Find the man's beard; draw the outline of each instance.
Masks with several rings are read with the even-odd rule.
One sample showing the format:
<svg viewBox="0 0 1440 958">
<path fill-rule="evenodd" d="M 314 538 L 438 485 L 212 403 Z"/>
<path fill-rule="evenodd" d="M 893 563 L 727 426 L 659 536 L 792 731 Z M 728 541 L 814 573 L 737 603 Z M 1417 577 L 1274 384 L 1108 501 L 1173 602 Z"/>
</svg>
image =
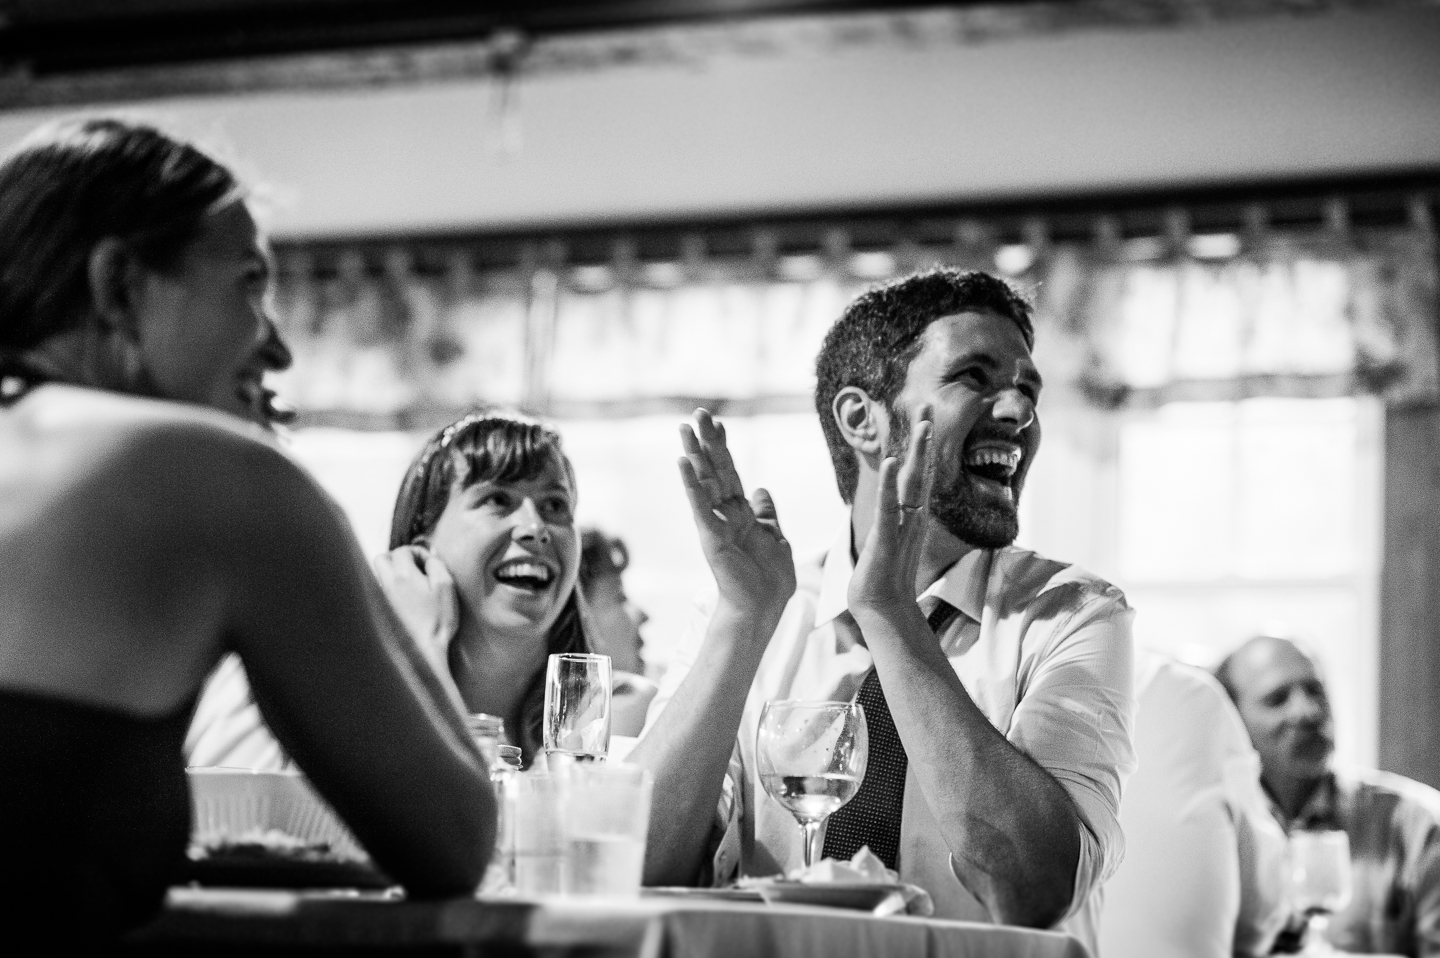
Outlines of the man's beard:
<svg viewBox="0 0 1440 958">
<path fill-rule="evenodd" d="M 931 488 L 928 505 L 931 516 L 953 535 L 970 545 L 986 549 L 1003 548 L 1013 543 L 1019 532 L 1017 505 L 1018 491 L 1011 487 L 1017 501 L 998 500 L 981 492 L 961 463 L 956 462 L 953 476 L 944 476 L 939 462 L 932 462 Z M 901 409 L 894 407 L 891 411 L 892 428 L 886 444 L 886 454 L 903 463 L 906 455 L 910 430 L 909 416 Z"/>
</svg>

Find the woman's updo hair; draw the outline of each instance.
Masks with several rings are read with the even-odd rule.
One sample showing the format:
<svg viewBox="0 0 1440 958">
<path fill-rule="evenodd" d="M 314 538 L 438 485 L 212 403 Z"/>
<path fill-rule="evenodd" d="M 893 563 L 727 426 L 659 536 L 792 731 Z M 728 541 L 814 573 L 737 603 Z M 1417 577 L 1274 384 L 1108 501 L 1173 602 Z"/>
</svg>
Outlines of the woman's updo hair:
<svg viewBox="0 0 1440 958">
<path fill-rule="evenodd" d="M 0 365 L 50 337 L 80 325 L 92 308 L 87 266 L 96 243 L 111 237 L 124 241 L 141 261 L 156 270 L 170 269 L 201 228 L 205 217 L 240 197 L 242 189 L 233 173 L 203 152 L 150 126 L 112 117 L 55 122 L 32 133 L 0 163 Z"/>
<path fill-rule="evenodd" d="M 506 482 L 522 481 L 539 476 L 551 461 L 560 462 L 573 490 L 577 489 L 573 469 L 562 448 L 559 434 L 549 426 L 512 413 L 478 412 L 466 416 L 434 434 L 415 457 L 402 482 L 392 517 L 390 548 L 427 542 L 454 491 L 485 481 Z M 585 614 L 578 586 L 569 594 L 547 637 L 547 654 L 591 652 L 584 624 Z M 542 668 L 525 693 L 522 728 L 512 731 L 512 738 L 522 749 L 527 767 L 542 748 L 544 673 Z"/>
</svg>

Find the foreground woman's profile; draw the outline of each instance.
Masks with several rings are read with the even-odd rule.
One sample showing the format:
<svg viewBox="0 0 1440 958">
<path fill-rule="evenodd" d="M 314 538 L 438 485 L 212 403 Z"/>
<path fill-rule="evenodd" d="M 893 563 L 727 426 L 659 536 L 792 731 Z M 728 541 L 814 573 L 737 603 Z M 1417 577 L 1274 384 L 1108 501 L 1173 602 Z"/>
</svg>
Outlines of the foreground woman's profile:
<svg viewBox="0 0 1440 958">
<path fill-rule="evenodd" d="M 261 375 L 290 361 L 268 315 L 269 256 L 234 176 L 212 158 L 147 126 L 91 119 L 42 129 L 0 164 L 0 931 L 10 943 L 35 936 L 109 939 L 153 914 L 184 861 L 190 811 L 180 746 L 201 684 L 224 652 L 240 655 L 266 720 L 286 749 L 388 873 L 413 895 L 463 894 L 478 884 L 494 837 L 494 798 L 462 719 L 388 606 L 338 509 L 252 424 L 269 410 Z"/>
</svg>

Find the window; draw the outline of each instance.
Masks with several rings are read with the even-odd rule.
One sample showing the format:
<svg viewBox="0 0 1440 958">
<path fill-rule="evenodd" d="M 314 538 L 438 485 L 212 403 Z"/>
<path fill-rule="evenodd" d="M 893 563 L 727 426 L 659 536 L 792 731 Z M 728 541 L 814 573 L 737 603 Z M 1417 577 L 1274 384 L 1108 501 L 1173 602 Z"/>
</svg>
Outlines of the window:
<svg viewBox="0 0 1440 958">
<path fill-rule="evenodd" d="M 1334 707 L 1339 759 L 1374 766 L 1377 752 L 1378 598 L 1381 549 L 1381 496 L 1383 413 L 1377 401 L 1363 398 L 1307 399 L 1266 398 L 1234 402 L 1175 403 L 1149 413 L 1131 413 L 1119 417 L 1116 474 L 1116 577 L 1136 609 L 1137 642 L 1207 666 L 1247 637 L 1264 632 L 1292 637 L 1312 647 L 1324 665 Z"/>
</svg>

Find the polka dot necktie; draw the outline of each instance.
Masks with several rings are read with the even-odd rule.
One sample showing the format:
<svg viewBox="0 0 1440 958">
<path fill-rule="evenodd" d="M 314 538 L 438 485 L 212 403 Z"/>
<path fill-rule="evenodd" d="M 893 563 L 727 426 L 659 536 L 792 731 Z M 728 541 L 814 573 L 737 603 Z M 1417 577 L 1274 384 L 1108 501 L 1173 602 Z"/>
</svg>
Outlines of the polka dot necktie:
<svg viewBox="0 0 1440 958">
<path fill-rule="evenodd" d="M 890 869 L 896 868 L 901 830 L 904 788 L 908 765 L 908 757 L 898 734 L 876 671 L 872 666 L 855 697 L 865 710 L 869 744 L 866 772 L 860 788 L 852 800 L 828 818 L 822 856 L 848 862 L 860 848 L 867 845 Z M 931 630 L 940 636 L 950 624 L 959 610 L 942 599 L 926 618 Z"/>
</svg>

